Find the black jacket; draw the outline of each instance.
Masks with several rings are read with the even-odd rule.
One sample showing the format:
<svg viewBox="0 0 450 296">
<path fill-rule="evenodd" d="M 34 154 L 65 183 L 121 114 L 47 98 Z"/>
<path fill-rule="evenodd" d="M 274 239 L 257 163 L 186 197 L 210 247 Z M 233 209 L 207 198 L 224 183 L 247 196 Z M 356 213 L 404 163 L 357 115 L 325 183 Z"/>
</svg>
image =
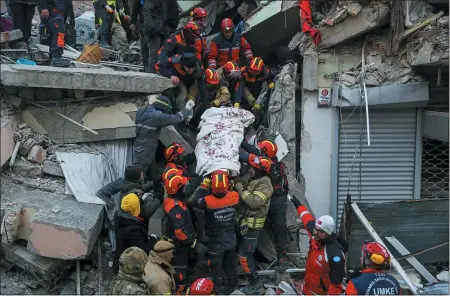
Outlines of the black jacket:
<svg viewBox="0 0 450 296">
<path fill-rule="evenodd" d="M 117 263 L 123 251 L 130 247 L 138 247 L 145 251 L 148 254 L 153 247 L 155 242 L 149 239 L 148 232 L 148 226 L 144 223 L 142 218 L 137 218 L 126 212 L 120 209 L 114 216 L 115 224 L 116 250 L 114 258 Z"/>
<path fill-rule="evenodd" d="M 178 4 L 176 0 L 145 0 L 143 5 L 141 4 L 141 0 L 134 0 L 131 16 L 131 23 L 136 24 L 138 15 L 139 16 L 141 27 L 144 33 L 153 36 L 161 35 L 165 37 L 169 36 L 178 26 L 179 22 L 179 17 Z"/>
</svg>

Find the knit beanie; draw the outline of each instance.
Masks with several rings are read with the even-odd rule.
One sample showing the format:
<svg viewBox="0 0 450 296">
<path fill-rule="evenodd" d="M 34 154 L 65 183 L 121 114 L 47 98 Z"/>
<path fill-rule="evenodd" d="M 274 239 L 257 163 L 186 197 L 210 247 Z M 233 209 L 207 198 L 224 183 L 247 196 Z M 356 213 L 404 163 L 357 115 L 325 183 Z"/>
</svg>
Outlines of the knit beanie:
<svg viewBox="0 0 450 296">
<path fill-rule="evenodd" d="M 152 251 L 168 263 L 172 260 L 173 256 L 174 245 L 168 241 L 160 240 L 155 245 Z"/>
<path fill-rule="evenodd" d="M 186 67 L 191 68 L 192 68 L 196 67 L 197 63 L 197 59 L 195 54 L 193 53 L 188 52 L 188 53 L 183 54 L 181 58 L 181 64 Z"/>
<path fill-rule="evenodd" d="M 134 166 L 128 166 L 125 170 L 125 179 L 131 182 L 139 182 L 141 178 L 142 171 L 140 167 Z"/>
<path fill-rule="evenodd" d="M 127 194 L 129 195 L 124 196 L 121 202 L 121 209 L 127 212 L 136 217 L 140 215 L 140 201 L 137 195 L 133 193 Z"/>
</svg>

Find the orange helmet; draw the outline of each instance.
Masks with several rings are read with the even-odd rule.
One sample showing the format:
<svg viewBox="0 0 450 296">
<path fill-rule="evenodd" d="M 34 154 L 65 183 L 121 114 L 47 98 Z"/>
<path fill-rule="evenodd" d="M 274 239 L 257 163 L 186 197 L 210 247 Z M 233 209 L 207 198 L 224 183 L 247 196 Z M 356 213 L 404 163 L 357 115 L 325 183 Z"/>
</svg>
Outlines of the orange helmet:
<svg viewBox="0 0 450 296">
<path fill-rule="evenodd" d="M 269 140 L 264 140 L 257 143 L 260 150 L 264 153 L 270 158 L 272 158 L 276 156 L 278 147 L 277 146 L 275 143 Z"/>
<path fill-rule="evenodd" d="M 176 156 L 181 156 L 182 154 L 185 150 L 180 144 L 176 143 L 173 143 L 167 147 L 166 148 L 164 151 L 164 156 L 167 162 L 173 161 Z"/>
<path fill-rule="evenodd" d="M 389 266 L 391 261 L 391 257 L 389 253 L 385 247 L 379 243 L 375 242 L 367 242 L 363 244 L 362 249 L 362 253 L 364 261 L 363 263 L 368 262 L 376 266 L 384 267 L 388 267 Z"/>
<path fill-rule="evenodd" d="M 164 182 L 168 179 L 176 175 L 178 176 L 182 176 L 183 175 L 183 171 L 175 167 L 167 167 L 164 171 L 161 177 L 162 181 Z"/>
<path fill-rule="evenodd" d="M 265 171 L 267 173 L 269 172 L 272 164 L 272 161 L 267 157 L 259 157 L 254 154 L 249 154 L 248 163 L 253 167 L 257 169 Z"/>
<path fill-rule="evenodd" d="M 201 29 L 199 25 L 194 21 L 190 21 L 186 23 L 183 28 L 183 32 L 184 34 L 188 33 L 192 34 L 193 37 L 196 38 L 200 37 L 201 33 Z"/>
<path fill-rule="evenodd" d="M 188 180 L 187 178 L 182 176 L 175 175 L 165 180 L 164 186 L 168 194 L 169 195 L 173 195 L 175 194 L 182 188 L 187 184 Z"/>
<path fill-rule="evenodd" d="M 217 73 L 214 69 L 207 69 L 205 72 L 205 79 L 208 84 L 218 85 L 220 81 L 219 77 Z"/>
<path fill-rule="evenodd" d="M 218 171 L 214 171 L 211 175 L 211 189 L 214 195 L 220 197 L 221 197 L 225 196 L 228 192 L 229 185 L 229 181 L 228 172 L 224 170 L 216 170 Z"/>
<path fill-rule="evenodd" d="M 248 69 L 250 73 L 250 74 L 259 75 L 263 69 L 264 65 L 264 61 L 259 57 L 256 57 L 252 59 L 249 64 Z"/>
<path fill-rule="evenodd" d="M 207 12 L 204 8 L 200 7 L 197 7 L 192 11 L 190 15 L 195 19 L 206 17 L 207 17 Z"/>
<path fill-rule="evenodd" d="M 199 278 L 193 282 L 190 288 L 190 295 L 212 295 L 214 291 L 214 284 L 212 280 L 207 278 Z"/>
<path fill-rule="evenodd" d="M 233 61 L 229 61 L 223 65 L 224 74 L 229 75 L 234 78 L 240 78 L 241 74 L 241 71 L 238 65 Z"/>
<path fill-rule="evenodd" d="M 261 169 L 265 171 L 267 173 L 269 173 L 272 165 L 274 163 L 269 159 L 271 158 L 265 157 L 260 157 L 261 167 Z"/>
<path fill-rule="evenodd" d="M 221 25 L 221 30 L 224 31 L 230 31 L 234 29 L 234 25 L 232 19 L 228 18 L 226 18 L 222 20 Z"/>
</svg>

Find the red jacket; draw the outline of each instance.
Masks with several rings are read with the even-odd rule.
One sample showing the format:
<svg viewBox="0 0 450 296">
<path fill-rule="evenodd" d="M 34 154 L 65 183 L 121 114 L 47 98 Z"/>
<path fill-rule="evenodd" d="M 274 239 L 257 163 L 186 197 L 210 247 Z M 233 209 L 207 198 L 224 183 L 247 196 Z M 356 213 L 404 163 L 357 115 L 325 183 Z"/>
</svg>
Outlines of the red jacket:
<svg viewBox="0 0 450 296">
<path fill-rule="evenodd" d="M 343 292 L 342 282 L 345 274 L 345 255 L 342 247 L 337 240 L 334 234 L 330 235 L 326 242 L 319 242 L 313 238 L 312 233 L 315 226 L 315 220 L 312 214 L 310 214 L 305 206 L 301 205 L 296 209 L 310 238 L 310 246 L 308 254 L 308 259 L 306 264 L 303 291 L 304 295 L 318 294 L 319 295 L 337 295 Z"/>
<path fill-rule="evenodd" d="M 242 50 L 247 59 L 249 61 L 253 59 L 253 54 L 250 45 L 244 37 L 239 37 L 235 32 L 229 40 L 225 39 L 221 33 L 215 37 L 211 40 L 209 49 L 208 54 L 208 64 L 209 68 L 215 69 L 221 67 L 229 61 L 235 61 L 239 66 L 240 62 L 240 54 Z"/>
</svg>

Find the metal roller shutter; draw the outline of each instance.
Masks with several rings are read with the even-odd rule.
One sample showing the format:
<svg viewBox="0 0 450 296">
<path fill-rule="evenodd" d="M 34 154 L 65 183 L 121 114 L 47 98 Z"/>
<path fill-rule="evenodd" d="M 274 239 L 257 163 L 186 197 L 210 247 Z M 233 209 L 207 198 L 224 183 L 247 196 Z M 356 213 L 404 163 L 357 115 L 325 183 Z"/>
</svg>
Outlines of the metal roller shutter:
<svg viewBox="0 0 450 296">
<path fill-rule="evenodd" d="M 352 196 L 352 200 L 359 200 L 359 172 L 361 163 L 361 200 L 376 203 L 381 202 L 414 199 L 414 184 L 416 137 L 416 109 L 396 109 L 370 110 L 369 116 L 370 124 L 371 146 L 367 146 L 366 132 L 363 128 L 361 159 L 359 150 L 357 150 L 360 140 L 360 111 L 358 107 L 352 114 L 350 110 L 343 110 L 339 130 L 338 177 L 338 220 L 339 222 L 348 190 Z M 362 118 L 365 127 L 365 117 L 364 112 Z M 353 163 L 353 172 L 351 169 Z"/>
</svg>

